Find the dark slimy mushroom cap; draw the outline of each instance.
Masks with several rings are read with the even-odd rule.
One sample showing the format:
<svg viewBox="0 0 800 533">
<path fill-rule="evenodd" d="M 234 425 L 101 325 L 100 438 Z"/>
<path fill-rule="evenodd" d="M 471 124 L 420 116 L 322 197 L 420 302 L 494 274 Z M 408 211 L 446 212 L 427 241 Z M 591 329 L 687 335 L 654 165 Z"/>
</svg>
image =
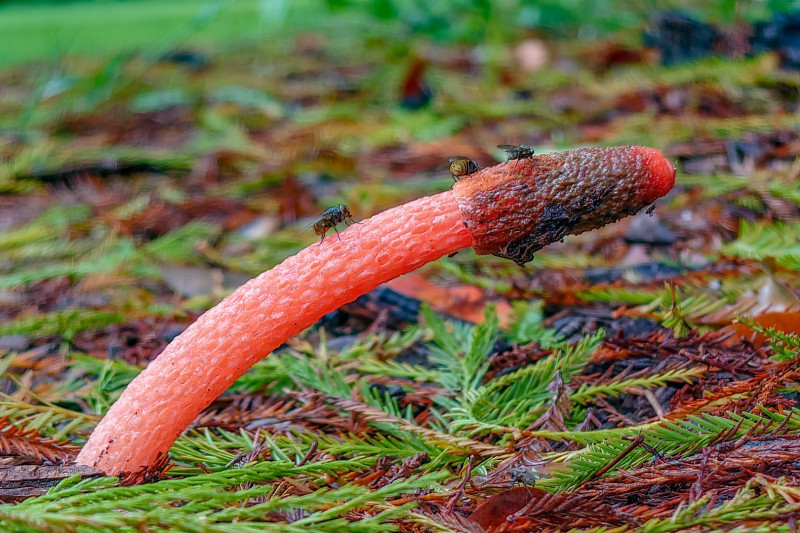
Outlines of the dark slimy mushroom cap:
<svg viewBox="0 0 800 533">
<path fill-rule="evenodd" d="M 606 148 L 587 148 L 536 156 L 522 160 L 518 164 L 485 169 L 469 176 L 455 184 L 453 189 L 463 219 L 474 240 L 474 248 L 478 254 L 492 254 L 510 259 L 521 265 L 532 259 L 534 252 L 551 243 L 562 240 L 567 234 L 577 234 L 597 228 L 637 212 L 668 192 L 674 184 L 675 169 L 658 150 L 635 146 Z"/>
</svg>

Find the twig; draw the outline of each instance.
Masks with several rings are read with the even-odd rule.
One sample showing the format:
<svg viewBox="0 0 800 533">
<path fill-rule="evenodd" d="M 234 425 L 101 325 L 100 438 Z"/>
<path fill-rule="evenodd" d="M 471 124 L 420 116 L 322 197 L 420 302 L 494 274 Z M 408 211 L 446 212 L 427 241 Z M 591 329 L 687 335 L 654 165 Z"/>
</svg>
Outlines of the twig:
<svg viewBox="0 0 800 533">
<path fill-rule="evenodd" d="M 462 481 L 451 498 L 451 500 L 448 504 L 445 510 L 445 514 L 453 514 L 457 503 L 464 494 L 467 483 L 470 481 L 472 472 L 473 462 L 473 458 L 471 455 L 465 468 L 466 470 L 464 477 Z"/>
</svg>

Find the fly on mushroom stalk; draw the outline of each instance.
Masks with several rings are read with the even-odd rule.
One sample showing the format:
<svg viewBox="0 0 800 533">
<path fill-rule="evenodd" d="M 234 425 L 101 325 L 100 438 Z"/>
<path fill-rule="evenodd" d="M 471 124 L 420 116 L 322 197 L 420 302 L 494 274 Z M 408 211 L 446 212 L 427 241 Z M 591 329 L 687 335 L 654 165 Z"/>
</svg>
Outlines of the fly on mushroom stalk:
<svg viewBox="0 0 800 533">
<path fill-rule="evenodd" d="M 327 232 L 331 229 L 335 231 L 338 238 L 338 231 L 335 226 L 343 222 L 348 225 L 348 220 L 353 221 L 352 215 L 348 206 L 343 204 L 339 204 L 325 210 L 313 225 L 314 232 L 322 237 L 320 244 L 323 242 Z"/>
<path fill-rule="evenodd" d="M 503 144 L 496 147 L 503 150 L 506 152 L 508 161 L 526 159 L 534 156 L 534 150 L 530 146 L 522 144 L 523 145 L 509 145 Z"/>
<path fill-rule="evenodd" d="M 449 159 L 449 170 L 454 180 L 454 182 L 465 176 L 469 175 L 479 170 L 477 163 L 469 158 L 464 156 L 455 156 L 450 158 Z"/>
</svg>

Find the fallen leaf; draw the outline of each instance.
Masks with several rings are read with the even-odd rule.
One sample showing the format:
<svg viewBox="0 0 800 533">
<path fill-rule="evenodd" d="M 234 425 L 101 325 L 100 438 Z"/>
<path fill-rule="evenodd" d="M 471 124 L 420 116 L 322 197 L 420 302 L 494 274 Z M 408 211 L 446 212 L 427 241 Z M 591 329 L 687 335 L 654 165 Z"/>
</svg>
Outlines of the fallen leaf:
<svg viewBox="0 0 800 533">
<path fill-rule="evenodd" d="M 772 328 L 785 333 L 796 334 L 800 333 L 800 315 L 796 311 L 772 312 L 767 312 L 755 317 L 751 317 L 752 321 L 767 329 Z M 749 326 L 743 323 L 736 323 L 722 329 L 723 332 L 733 332 L 731 341 L 736 342 L 741 338 L 751 341 L 757 346 L 764 344 L 767 340 L 764 335 L 755 331 Z"/>
<path fill-rule="evenodd" d="M 486 297 L 484 291 L 477 287 L 468 285 L 445 287 L 436 286 L 422 276 L 412 274 L 390 281 L 387 285 L 393 290 L 402 294 L 428 303 L 437 311 L 474 323 L 480 323 L 483 319 L 483 310 L 489 301 Z M 496 305 L 497 313 L 501 327 L 509 325 L 513 311 L 509 303 L 505 300 L 492 301 Z"/>
<path fill-rule="evenodd" d="M 490 530 L 495 527 L 497 527 L 506 521 L 508 517 L 524 508 L 526 504 L 532 500 L 536 493 L 546 494 L 542 491 L 525 487 L 515 487 L 504 491 L 492 497 L 476 508 L 474 512 L 470 515 L 470 519 L 478 524 L 486 530 Z"/>
</svg>

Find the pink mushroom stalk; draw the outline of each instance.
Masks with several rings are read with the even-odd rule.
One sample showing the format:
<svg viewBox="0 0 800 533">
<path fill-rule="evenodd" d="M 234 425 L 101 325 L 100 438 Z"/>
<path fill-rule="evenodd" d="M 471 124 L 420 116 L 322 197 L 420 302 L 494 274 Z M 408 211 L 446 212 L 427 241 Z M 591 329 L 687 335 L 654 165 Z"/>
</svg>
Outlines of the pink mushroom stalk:
<svg viewBox="0 0 800 533">
<path fill-rule="evenodd" d="M 674 168 L 657 150 L 639 147 L 600 148 L 543 155 L 486 168 L 461 180 L 449 191 L 400 205 L 360 222 L 341 232 L 340 239 L 327 239 L 320 245 L 312 245 L 237 289 L 178 336 L 126 389 L 94 431 L 77 458 L 79 463 L 113 474 L 132 471 L 150 464 L 168 449 L 196 416 L 260 359 L 325 315 L 381 284 L 450 253 L 473 245 L 478 253 L 492 253 L 525 264 L 539 248 L 570 233 L 581 233 L 638 211 L 669 191 L 674 182 Z"/>
</svg>

